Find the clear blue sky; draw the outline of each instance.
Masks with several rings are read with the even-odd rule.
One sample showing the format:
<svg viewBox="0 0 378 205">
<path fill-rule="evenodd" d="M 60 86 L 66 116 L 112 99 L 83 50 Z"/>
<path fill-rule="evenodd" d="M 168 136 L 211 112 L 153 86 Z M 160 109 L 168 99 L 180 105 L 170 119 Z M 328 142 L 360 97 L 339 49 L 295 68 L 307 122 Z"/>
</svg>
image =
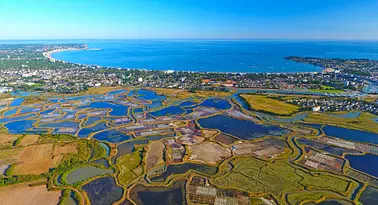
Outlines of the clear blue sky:
<svg viewBox="0 0 378 205">
<path fill-rule="evenodd" d="M 93 39 L 134 38 L 205 39 L 274 38 L 279 39 L 378 39 L 378 0 L 372 0 L 33 0 L 32 0 L 0 0 L 0 39 Z"/>
</svg>

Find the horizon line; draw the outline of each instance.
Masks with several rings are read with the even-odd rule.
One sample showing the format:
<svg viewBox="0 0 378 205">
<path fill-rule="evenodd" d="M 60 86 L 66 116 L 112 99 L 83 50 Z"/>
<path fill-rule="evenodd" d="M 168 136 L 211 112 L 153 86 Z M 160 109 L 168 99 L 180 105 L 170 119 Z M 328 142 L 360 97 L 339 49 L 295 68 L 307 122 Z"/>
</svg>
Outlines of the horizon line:
<svg viewBox="0 0 378 205">
<path fill-rule="evenodd" d="M 209 41 L 358 41 L 362 42 L 363 41 L 367 42 L 378 41 L 378 37 L 377 39 L 350 39 L 344 38 L 340 39 L 326 38 L 37 38 L 25 39 L 18 38 L 14 39 L 0 39 L 0 43 L 2 41 L 71 41 L 75 40 L 79 41 L 96 40 L 104 40 L 108 41 L 115 40 L 178 40 Z"/>
</svg>

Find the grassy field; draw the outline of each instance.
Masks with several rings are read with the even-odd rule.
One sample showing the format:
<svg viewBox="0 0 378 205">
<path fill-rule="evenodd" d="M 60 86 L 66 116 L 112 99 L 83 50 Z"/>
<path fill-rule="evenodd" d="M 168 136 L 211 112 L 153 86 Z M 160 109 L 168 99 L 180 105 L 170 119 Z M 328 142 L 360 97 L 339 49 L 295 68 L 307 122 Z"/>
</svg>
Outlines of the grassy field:
<svg viewBox="0 0 378 205">
<path fill-rule="evenodd" d="M 377 123 L 372 120 L 373 118 L 377 118 L 378 117 L 374 115 L 369 113 L 363 112 L 356 118 L 345 118 L 328 115 L 327 113 L 312 113 L 307 116 L 304 120 L 305 122 L 312 123 L 326 124 L 335 125 L 342 127 L 349 128 L 364 130 L 372 132 L 378 133 L 378 128 Z"/>
<path fill-rule="evenodd" d="M 141 159 L 142 152 L 143 151 L 140 149 L 130 154 L 124 155 L 119 158 L 118 158 L 116 163 L 119 167 L 120 171 L 119 175 L 117 176 L 120 184 L 123 185 L 127 185 L 131 180 L 137 176 L 136 172 L 141 172 L 136 168 L 141 165 L 142 157 Z"/>
<path fill-rule="evenodd" d="M 187 90 L 179 89 L 159 88 L 154 88 L 150 90 L 152 90 L 160 94 L 172 97 L 176 97 L 181 99 L 190 98 L 200 97 L 201 98 L 205 98 L 210 96 L 215 97 L 227 97 L 232 95 L 232 92 L 228 92 L 208 91 L 202 91 L 190 92 Z"/>
<path fill-rule="evenodd" d="M 312 92 L 327 93 L 341 93 L 345 91 L 340 90 L 325 89 L 310 89 L 307 91 Z"/>
<path fill-rule="evenodd" d="M 213 181 L 216 186 L 232 187 L 249 192 L 262 193 L 270 193 L 284 201 L 284 194 L 306 190 L 317 191 L 330 191 L 342 194 L 351 194 L 347 192 L 350 182 L 344 179 L 326 174 L 312 174 L 293 167 L 283 160 L 277 161 L 273 163 L 269 163 L 250 157 L 245 157 L 232 160 L 231 162 L 234 168 L 230 171 L 219 172 L 221 173 L 215 177 Z M 230 166 L 226 164 L 222 164 L 221 170 L 226 170 L 227 167 L 222 167 L 223 166 Z M 353 188 L 358 186 L 357 182 L 352 182 Z"/>
<path fill-rule="evenodd" d="M 274 114 L 283 115 L 289 115 L 294 113 L 298 111 L 299 108 L 297 106 L 280 101 L 275 99 L 269 98 L 267 96 L 263 95 L 259 95 L 241 94 L 240 96 L 247 101 L 249 105 L 253 110 L 266 112 Z"/>
<path fill-rule="evenodd" d="M 310 92 L 314 92 L 329 93 L 339 93 L 344 92 L 344 91 L 336 89 L 334 87 L 322 85 L 320 89 L 309 89 Z"/>
</svg>

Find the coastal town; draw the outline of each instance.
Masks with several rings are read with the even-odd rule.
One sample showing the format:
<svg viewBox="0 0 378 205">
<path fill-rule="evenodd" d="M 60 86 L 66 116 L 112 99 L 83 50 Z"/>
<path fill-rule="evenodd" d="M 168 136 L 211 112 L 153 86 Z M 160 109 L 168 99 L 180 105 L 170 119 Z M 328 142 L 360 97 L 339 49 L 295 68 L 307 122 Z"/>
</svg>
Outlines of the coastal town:
<svg viewBox="0 0 378 205">
<path fill-rule="evenodd" d="M 337 111 L 354 109 L 373 113 L 377 113 L 377 104 L 374 100 L 369 102 L 361 100 L 361 96 L 375 95 L 378 91 L 377 80 L 377 69 L 378 61 L 360 59 L 356 60 L 328 59 L 297 57 L 287 57 L 288 60 L 320 66 L 324 71 L 311 73 L 219 73 L 199 72 L 165 71 L 127 68 L 112 68 L 95 65 L 84 65 L 66 62 L 52 58 L 52 53 L 68 50 L 88 49 L 87 45 L 82 44 L 45 45 L 39 44 L 16 45 L 0 44 L 0 92 L 5 93 L 18 90 L 66 93 L 78 93 L 93 87 L 122 86 L 161 88 L 173 88 L 190 90 L 194 92 L 200 90 L 235 92 L 235 90 L 252 89 L 261 92 L 273 92 L 290 94 L 297 94 L 321 96 L 322 100 L 305 98 L 292 100 L 292 102 L 301 106 L 305 109 L 313 109 L 321 111 Z M 342 97 L 354 97 L 346 99 Z"/>
<path fill-rule="evenodd" d="M 368 201 L 378 193 L 378 180 L 374 171 L 359 171 L 360 167 L 354 164 L 353 157 L 362 160 L 370 154 L 378 154 L 376 140 L 378 135 L 377 116 L 363 111 L 344 111 L 317 113 L 303 110 L 295 102 L 295 95 L 256 93 L 241 93 L 236 95 L 231 91 L 192 91 L 170 88 L 136 88 L 116 87 L 90 87 L 87 92 L 75 94 L 47 93 L 40 91 L 18 91 L 12 93 L 13 98 L 1 98 L 0 167 L 0 199 L 11 204 L 28 199 L 16 197 L 20 195 L 27 196 L 34 192 L 37 201 L 42 199 L 50 204 L 106 205 L 125 204 L 141 204 L 154 205 L 161 197 L 170 199 L 168 204 L 204 204 L 221 205 L 225 204 L 248 205 L 253 204 L 264 205 L 299 204 L 308 200 L 315 200 L 320 192 L 322 201 Z M 371 188 L 373 193 L 364 191 Z"/>
</svg>

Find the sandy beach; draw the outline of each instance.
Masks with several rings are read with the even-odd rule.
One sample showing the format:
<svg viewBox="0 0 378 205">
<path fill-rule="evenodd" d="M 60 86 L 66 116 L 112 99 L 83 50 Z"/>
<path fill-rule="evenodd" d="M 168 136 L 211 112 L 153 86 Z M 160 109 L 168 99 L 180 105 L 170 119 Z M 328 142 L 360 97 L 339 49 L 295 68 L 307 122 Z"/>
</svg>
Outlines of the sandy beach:
<svg viewBox="0 0 378 205">
<path fill-rule="evenodd" d="M 87 50 L 88 48 L 87 47 L 83 48 L 74 48 L 58 49 L 45 52 L 43 52 L 43 56 L 47 58 L 51 61 L 59 61 L 59 60 L 52 57 L 53 52 L 54 53 L 61 52 L 69 51 L 78 50 Z"/>
</svg>

